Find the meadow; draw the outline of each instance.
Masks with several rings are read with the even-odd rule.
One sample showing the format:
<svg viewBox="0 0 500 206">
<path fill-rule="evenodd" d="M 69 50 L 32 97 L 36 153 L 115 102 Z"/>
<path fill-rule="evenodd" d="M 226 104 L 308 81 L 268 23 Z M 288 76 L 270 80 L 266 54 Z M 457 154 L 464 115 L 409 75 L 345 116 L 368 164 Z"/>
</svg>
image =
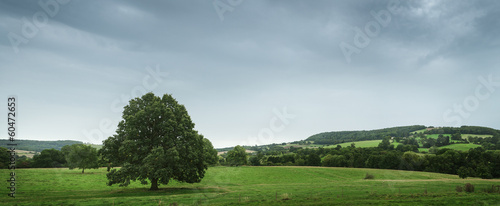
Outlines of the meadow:
<svg viewBox="0 0 500 206">
<path fill-rule="evenodd" d="M 256 167 L 244 166 L 242 167 L 210 167 L 202 181 L 195 184 L 180 183 L 173 181 L 166 186 L 160 185 L 160 191 L 149 191 L 149 185 L 142 185 L 138 182 L 133 182 L 129 187 L 106 186 L 106 169 L 88 170 L 83 174 L 78 170 L 70 170 L 66 168 L 50 169 L 17 169 L 17 189 L 16 198 L 11 198 L 5 195 L 1 198 L 0 205 L 169 205 L 174 202 L 180 205 L 329 205 L 333 204 L 354 205 L 380 205 L 393 204 L 416 205 L 492 205 L 500 203 L 500 194 L 481 192 L 492 185 L 500 185 L 500 179 L 484 180 L 475 178 L 461 179 L 454 175 L 409 171 L 370 169 L 322 167 Z M 474 193 L 456 192 L 456 186 L 462 186 L 466 183 L 473 183 L 476 189 Z M 3 177 L 8 177 L 9 170 L 2 169 L 0 173 Z M 364 179 L 367 173 L 373 174 L 374 179 Z"/>
</svg>

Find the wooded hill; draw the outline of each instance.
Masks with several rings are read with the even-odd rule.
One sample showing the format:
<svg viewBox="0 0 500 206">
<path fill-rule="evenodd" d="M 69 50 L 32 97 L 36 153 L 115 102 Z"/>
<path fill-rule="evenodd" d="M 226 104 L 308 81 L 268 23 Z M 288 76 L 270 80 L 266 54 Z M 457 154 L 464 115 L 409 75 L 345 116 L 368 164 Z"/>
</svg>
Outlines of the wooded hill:
<svg viewBox="0 0 500 206">
<path fill-rule="evenodd" d="M 410 132 L 421 130 L 426 128 L 426 126 L 420 125 L 415 125 L 411 126 L 405 126 L 388 128 L 373 130 L 365 131 L 367 130 L 357 131 L 342 131 L 326 132 L 313 135 L 307 138 L 306 141 L 314 141 L 315 144 L 338 144 L 346 142 L 350 142 L 368 140 L 380 140 L 387 136 L 396 137 L 405 137 L 409 136 Z"/>
<path fill-rule="evenodd" d="M 46 149 L 52 149 L 61 150 L 62 147 L 66 145 L 80 144 L 84 143 L 80 141 L 68 140 L 48 141 L 26 140 L 16 140 L 13 142 L 10 141 L 5 139 L 1 139 L 3 140 L 0 140 L 0 147 L 8 148 L 12 147 L 7 145 L 8 144 L 17 144 L 17 146 L 15 146 L 16 150 L 24 150 L 31 151 L 40 152 Z"/>
<path fill-rule="evenodd" d="M 314 141 L 314 144 L 332 145 L 347 142 L 361 141 L 368 140 L 380 140 L 387 136 L 392 137 L 408 137 L 412 135 L 411 133 L 419 130 L 423 130 L 428 127 L 421 125 L 414 125 L 412 126 L 408 126 L 396 127 L 373 130 L 365 131 L 366 130 L 358 131 L 348 131 L 326 132 L 313 135 L 307 138 L 305 141 Z M 474 126 L 463 126 L 461 127 L 443 127 L 437 128 L 431 127 L 427 130 L 423 131 L 424 134 L 456 134 L 454 133 L 467 134 L 492 135 L 495 136 L 500 134 L 500 130 L 498 130 L 486 127 Z"/>
</svg>

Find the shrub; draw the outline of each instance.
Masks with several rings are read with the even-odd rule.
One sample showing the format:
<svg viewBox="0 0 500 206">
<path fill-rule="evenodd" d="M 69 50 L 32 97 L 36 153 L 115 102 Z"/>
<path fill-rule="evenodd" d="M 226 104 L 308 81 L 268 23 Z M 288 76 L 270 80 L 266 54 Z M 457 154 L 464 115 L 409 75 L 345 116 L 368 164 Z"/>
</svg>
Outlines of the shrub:
<svg viewBox="0 0 500 206">
<path fill-rule="evenodd" d="M 456 186 L 456 192 L 463 192 L 463 187 L 461 186 Z"/>
<path fill-rule="evenodd" d="M 289 200 L 292 198 L 289 196 L 292 196 L 287 193 L 285 193 L 281 195 L 283 201 L 284 200 Z"/>
<path fill-rule="evenodd" d="M 474 192 L 474 185 L 470 184 L 471 183 L 466 183 L 465 186 L 465 191 L 471 193 L 469 192 Z"/>
<path fill-rule="evenodd" d="M 493 186 L 489 187 L 485 188 L 487 189 L 482 190 L 487 193 L 496 193 L 500 192 L 500 186 L 491 185 Z"/>
<path fill-rule="evenodd" d="M 372 174 L 367 173 L 364 179 L 373 179 L 376 177 Z"/>
</svg>

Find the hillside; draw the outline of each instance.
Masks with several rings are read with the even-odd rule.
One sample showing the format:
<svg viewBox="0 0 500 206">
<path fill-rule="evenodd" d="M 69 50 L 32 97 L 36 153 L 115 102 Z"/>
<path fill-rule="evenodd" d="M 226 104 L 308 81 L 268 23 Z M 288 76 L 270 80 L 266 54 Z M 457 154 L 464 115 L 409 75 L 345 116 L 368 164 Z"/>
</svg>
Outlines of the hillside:
<svg viewBox="0 0 500 206">
<path fill-rule="evenodd" d="M 60 150 L 63 146 L 67 145 L 78 144 L 83 144 L 83 142 L 79 141 L 68 140 L 48 141 L 26 140 L 16 140 L 15 143 L 16 145 L 17 143 L 16 150 L 22 150 L 40 152 L 46 149 L 55 149 Z M 3 147 L 8 148 L 11 147 L 6 144 L 13 143 L 8 140 L 4 139 L 0 140 L 0 147 Z"/>
<path fill-rule="evenodd" d="M 365 131 L 366 130 L 358 131 L 343 131 L 325 132 L 313 135 L 307 138 L 305 141 L 312 141 L 316 144 L 323 145 L 331 145 L 349 142 L 372 140 L 381 140 L 385 137 L 409 137 L 409 136 L 421 133 L 429 135 L 448 134 L 453 134 L 457 133 L 464 134 L 474 134 L 474 136 L 486 137 L 491 136 L 499 135 L 500 131 L 492 128 L 476 126 L 448 127 L 442 127 L 438 128 L 430 127 L 428 128 L 422 125 L 414 125 L 412 126 L 405 126 L 388 128 Z M 468 135 L 464 137 L 471 136 Z"/>
<path fill-rule="evenodd" d="M 315 144 L 338 144 L 346 142 L 350 142 L 368 140 L 380 140 L 387 136 L 396 137 L 402 137 L 409 136 L 410 132 L 421 130 L 426 128 L 426 126 L 420 125 L 415 125 L 411 126 L 406 126 L 387 128 L 374 130 L 364 131 L 366 130 L 358 131 L 342 131 L 326 132 L 313 135 L 307 138 L 306 141 L 314 141 Z"/>
</svg>

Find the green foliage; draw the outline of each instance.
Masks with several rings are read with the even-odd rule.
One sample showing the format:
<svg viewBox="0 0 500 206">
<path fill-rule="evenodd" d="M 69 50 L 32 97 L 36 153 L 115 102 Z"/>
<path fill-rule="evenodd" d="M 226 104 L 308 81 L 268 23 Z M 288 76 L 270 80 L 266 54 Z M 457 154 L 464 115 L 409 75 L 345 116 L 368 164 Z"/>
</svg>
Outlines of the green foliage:
<svg viewBox="0 0 500 206">
<path fill-rule="evenodd" d="M 48 141 L 26 140 L 15 140 L 16 145 L 17 143 L 16 150 L 24 150 L 31 151 L 40 152 L 46 149 L 52 149 L 61 150 L 62 147 L 68 145 L 79 144 L 83 144 L 83 142 L 79 141 L 68 140 Z M 8 140 L 0 140 L 0 147 L 4 147 L 6 148 L 10 147 L 6 144 L 13 143 Z"/>
<path fill-rule="evenodd" d="M 75 144 L 73 145 L 68 145 L 64 146 L 61 150 L 65 157 L 67 162 L 67 166 L 71 169 L 77 168 L 82 169 L 83 174 L 85 169 L 98 169 L 98 162 L 97 153 L 96 149 L 88 145 L 80 144 Z M 36 159 L 35 162 L 36 164 Z"/>
<path fill-rule="evenodd" d="M 216 148 L 215 150 L 212 144 L 208 139 L 204 138 L 203 137 L 204 145 L 204 157 L 207 165 L 213 166 L 218 164 L 218 160 L 217 151 Z"/>
<path fill-rule="evenodd" d="M 470 183 L 466 183 L 464 189 L 465 191 L 469 193 L 474 192 L 475 188 L 474 190 L 474 185 Z"/>
<path fill-rule="evenodd" d="M 234 147 L 233 150 L 228 151 L 227 160 L 231 166 L 237 166 L 246 165 L 247 163 L 247 154 L 245 148 L 239 145 L 238 145 Z"/>
<path fill-rule="evenodd" d="M 43 150 L 40 154 L 35 155 L 33 158 L 33 163 L 31 167 L 36 168 L 50 168 L 63 167 L 66 163 L 67 162 L 64 155 L 61 151 L 53 149 L 45 149 L 47 150 Z"/>
<path fill-rule="evenodd" d="M 10 154 L 8 149 L 3 147 L 0 147 L 0 169 L 4 169 L 9 167 L 8 166 L 10 163 Z"/>
<path fill-rule="evenodd" d="M 384 149 L 385 150 L 389 149 L 390 144 L 391 145 L 390 141 L 390 137 L 386 137 L 382 140 L 383 141 L 379 143 L 378 148 Z"/>
<path fill-rule="evenodd" d="M 307 161 L 307 165 L 310 166 L 320 166 L 321 164 L 321 159 L 318 154 L 313 153 L 309 155 L 308 154 Z"/>
<path fill-rule="evenodd" d="M 25 156 L 21 156 L 16 159 L 16 168 L 31 168 L 33 165 L 33 159 L 31 158 L 29 158 Z M 65 159 L 64 160 L 65 162 Z"/>
<path fill-rule="evenodd" d="M 492 185 L 490 186 L 489 186 L 482 190 L 486 193 L 500 193 L 500 185 Z"/>
<path fill-rule="evenodd" d="M 452 134 L 451 139 L 452 140 L 461 140 L 462 138 L 461 134 L 459 133 L 454 133 L 456 134 Z"/>
<path fill-rule="evenodd" d="M 365 179 L 375 179 L 375 176 L 373 174 L 367 173 L 366 174 L 364 178 Z"/>
<path fill-rule="evenodd" d="M 418 130 L 426 128 L 425 126 L 421 125 L 415 125 L 413 126 L 408 126 L 388 128 L 375 130 L 365 131 L 350 131 L 330 132 L 326 132 L 313 135 L 306 139 L 306 140 L 310 141 L 314 141 L 315 144 L 332 144 L 330 145 L 346 142 L 360 141 L 367 140 L 380 140 L 387 136 L 394 137 L 404 137 L 409 136 L 409 133 Z"/>
<path fill-rule="evenodd" d="M 128 105 L 124 107 L 122 120 L 118 125 L 117 134 L 105 140 L 100 152 L 103 158 L 114 164 L 122 165 L 121 169 L 113 169 L 107 175 L 109 186 L 116 184 L 127 187 L 133 181 L 139 180 L 143 184 L 148 184 L 148 179 L 151 183 L 150 190 L 158 190 L 158 184 L 168 184 L 172 179 L 181 182 L 193 183 L 200 182 L 205 174 L 208 164 L 214 163 L 214 152 L 206 140 L 194 129 L 194 125 L 185 107 L 177 102 L 171 95 L 166 94 L 160 98 L 151 93 L 147 93 L 141 97 L 130 100 Z"/>
<path fill-rule="evenodd" d="M 259 166 L 261 165 L 260 160 L 257 156 L 251 156 L 249 159 L 250 164 L 253 166 Z"/>
</svg>

